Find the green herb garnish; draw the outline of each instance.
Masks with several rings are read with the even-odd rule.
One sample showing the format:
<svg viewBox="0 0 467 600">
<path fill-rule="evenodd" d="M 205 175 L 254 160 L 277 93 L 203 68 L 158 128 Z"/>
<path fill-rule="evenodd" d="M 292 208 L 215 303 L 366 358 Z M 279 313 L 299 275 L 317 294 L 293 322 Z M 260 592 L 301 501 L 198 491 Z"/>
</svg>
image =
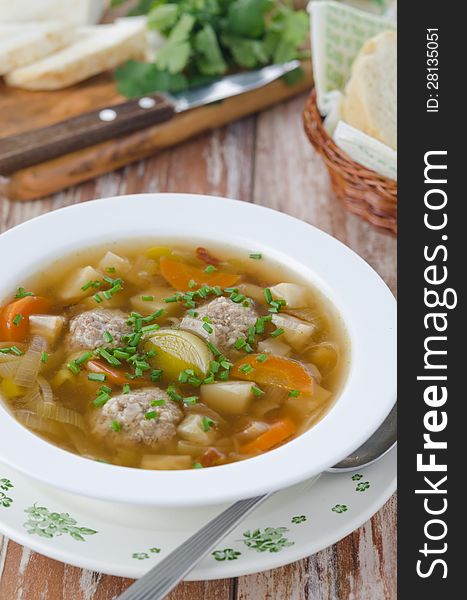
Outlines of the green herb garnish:
<svg viewBox="0 0 467 600">
<path fill-rule="evenodd" d="M 88 380 L 93 381 L 100 382 L 104 382 L 106 379 L 106 375 L 103 373 L 89 373 L 88 376 Z"/>
<path fill-rule="evenodd" d="M 113 420 L 111 424 L 111 428 L 116 432 L 120 432 L 122 428 L 122 424 L 119 421 Z"/>
<path fill-rule="evenodd" d="M 262 258 L 262 254 L 260 253 L 251 253 L 250 255 L 249 253 L 249 258 L 255 260 L 261 260 Z"/>
<path fill-rule="evenodd" d="M 28 296 L 32 296 L 35 295 L 31 292 L 25 291 L 27 290 L 23 287 L 19 287 L 14 297 L 18 299 L 20 299 Z"/>
<path fill-rule="evenodd" d="M 157 418 L 158 416 L 158 415 L 157 411 L 150 411 L 144 414 L 146 420 L 153 420 Z"/>
<path fill-rule="evenodd" d="M 19 314 L 16 314 L 12 322 L 13 322 L 14 325 L 17 326 L 19 325 L 23 318 L 23 315 L 18 313 Z"/>
<path fill-rule="evenodd" d="M 45 351 L 41 353 L 41 362 L 44 364 L 46 364 L 48 360 L 49 356 L 47 352 L 45 352 Z"/>
<path fill-rule="evenodd" d="M 210 418 L 206 416 L 205 415 L 202 419 L 202 427 L 203 431 L 207 432 L 215 425 L 215 421 Z"/>
<path fill-rule="evenodd" d="M 280 328 L 278 328 L 270 334 L 272 338 L 273 337 L 277 337 L 283 334 L 284 333 L 284 329 Z"/>
</svg>

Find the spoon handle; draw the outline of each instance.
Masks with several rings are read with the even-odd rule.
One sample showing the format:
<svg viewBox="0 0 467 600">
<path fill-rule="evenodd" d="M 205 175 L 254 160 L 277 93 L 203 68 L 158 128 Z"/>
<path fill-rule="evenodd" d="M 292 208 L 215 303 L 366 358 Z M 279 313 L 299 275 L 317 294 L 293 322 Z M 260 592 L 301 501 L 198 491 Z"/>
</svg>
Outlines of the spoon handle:
<svg viewBox="0 0 467 600">
<path fill-rule="evenodd" d="M 180 546 L 173 551 L 157 565 L 132 585 L 120 596 L 118 600 L 162 600 L 192 569 L 207 553 L 256 507 L 272 494 L 266 494 L 261 496 L 239 501 L 232 505 L 217 516 Z"/>
</svg>

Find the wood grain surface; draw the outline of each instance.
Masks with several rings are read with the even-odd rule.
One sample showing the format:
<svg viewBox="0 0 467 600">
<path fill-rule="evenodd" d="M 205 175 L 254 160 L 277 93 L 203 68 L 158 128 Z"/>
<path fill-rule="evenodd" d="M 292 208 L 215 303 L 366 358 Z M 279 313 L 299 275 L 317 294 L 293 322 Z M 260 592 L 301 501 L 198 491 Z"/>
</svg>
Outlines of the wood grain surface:
<svg viewBox="0 0 467 600">
<path fill-rule="evenodd" d="M 351 247 L 376 269 L 394 291 L 396 283 L 395 240 L 375 231 L 367 224 L 347 213 L 332 197 L 326 172 L 320 160 L 310 147 L 302 131 L 301 113 L 306 97 L 301 96 L 266 111 L 255 117 L 250 117 L 198 137 L 143 161 L 39 201 L 16 203 L 0 200 L 0 231 L 37 215 L 64 206 L 95 198 L 128 193 L 170 191 L 217 194 L 265 205 L 286 212 L 313 224 L 335 236 Z M 279 569 L 236 579 L 182 584 L 169 596 L 170 600 L 396 600 L 396 500 L 394 496 L 370 521 L 340 542 L 306 559 Z M 0 537 L 0 600 L 114 600 L 131 582 L 78 569 L 47 559 Z"/>
<path fill-rule="evenodd" d="M 160 150 L 169 147 L 203 132 L 220 126 L 245 116 L 250 115 L 312 87 L 312 71 L 310 61 L 304 61 L 303 66 L 304 77 L 295 85 L 288 85 L 282 80 L 276 80 L 268 85 L 225 100 L 178 114 L 174 119 L 140 129 L 131 133 L 50 159 L 12 172 L 0 170 L 0 194 L 9 199 L 24 200 L 39 198 L 90 179 L 151 155 Z M 85 112 L 106 107 L 125 100 L 116 93 L 115 84 L 109 75 L 101 75 L 73 87 L 51 92 L 31 92 L 0 85 L 0 112 L 2 126 L 0 130 L 0 149 L 4 137 L 51 125 L 63 120 L 78 116 Z M 3 145 L 2 153 L 7 157 L 8 140 Z M 31 132 L 31 136 L 41 135 Z"/>
</svg>

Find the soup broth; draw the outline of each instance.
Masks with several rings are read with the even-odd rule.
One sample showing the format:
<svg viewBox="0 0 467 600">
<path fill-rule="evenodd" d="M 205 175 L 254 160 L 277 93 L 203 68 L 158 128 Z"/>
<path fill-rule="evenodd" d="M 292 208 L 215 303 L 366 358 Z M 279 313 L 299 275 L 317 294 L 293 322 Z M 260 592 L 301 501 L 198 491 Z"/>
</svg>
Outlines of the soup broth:
<svg viewBox="0 0 467 600">
<path fill-rule="evenodd" d="M 164 241 L 148 240 L 114 244 L 79 252 L 58 261 L 20 287 L 0 310 L 0 393 L 13 415 L 26 427 L 64 449 L 94 460 L 125 466 L 149 469 L 180 469 L 205 468 L 254 457 L 282 445 L 315 425 L 334 403 L 348 368 L 349 350 L 345 330 L 338 314 L 321 293 L 288 269 L 257 252 L 214 246 L 205 247 Z"/>
</svg>

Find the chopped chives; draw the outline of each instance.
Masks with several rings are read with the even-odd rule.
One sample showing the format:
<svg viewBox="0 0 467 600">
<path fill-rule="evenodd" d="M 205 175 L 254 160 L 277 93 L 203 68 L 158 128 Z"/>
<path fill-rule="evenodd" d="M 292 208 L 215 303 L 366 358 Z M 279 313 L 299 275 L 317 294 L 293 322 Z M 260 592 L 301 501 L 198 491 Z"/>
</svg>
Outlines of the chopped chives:
<svg viewBox="0 0 467 600">
<path fill-rule="evenodd" d="M 81 287 L 82 292 L 83 291 L 87 291 L 91 287 L 96 289 L 96 288 L 100 287 L 101 284 L 102 283 L 96 280 L 90 280 L 85 284 Z"/>
<path fill-rule="evenodd" d="M 162 376 L 163 372 L 163 371 L 159 369 L 157 370 L 153 370 L 150 375 L 150 378 L 152 382 L 156 382 L 160 380 Z"/>
<path fill-rule="evenodd" d="M 99 389 L 100 392 L 105 392 L 110 394 L 112 392 L 112 388 L 108 387 L 110 386 L 102 385 L 104 386 L 100 386 Z"/>
<path fill-rule="evenodd" d="M 111 424 L 111 428 L 116 432 L 120 432 L 122 428 L 122 424 L 118 421 L 117 420 L 113 420 Z"/>
<path fill-rule="evenodd" d="M 143 295 L 145 296 L 141 296 L 141 300 L 147 302 L 152 302 L 154 300 L 154 296 L 150 295 Z"/>
<path fill-rule="evenodd" d="M 220 363 L 220 364 L 223 368 L 227 370 L 231 369 L 233 365 L 230 361 L 226 360 L 222 360 Z"/>
<path fill-rule="evenodd" d="M 102 294 L 106 300 L 110 300 L 112 298 L 112 294 L 110 290 L 105 290 Z"/>
<path fill-rule="evenodd" d="M 272 338 L 273 337 L 277 337 L 283 334 L 284 333 L 284 329 L 280 328 L 278 328 L 270 334 Z"/>
<path fill-rule="evenodd" d="M 210 418 L 206 416 L 204 416 L 202 420 L 202 427 L 203 431 L 207 432 L 215 425 L 215 421 Z"/>
<path fill-rule="evenodd" d="M 116 268 L 111 266 L 105 268 L 105 271 L 109 273 L 114 273 L 116 272 Z"/>
<path fill-rule="evenodd" d="M 246 346 L 247 344 L 246 340 L 242 338 L 238 338 L 240 339 L 237 339 L 234 345 L 237 350 L 240 350 Z"/>
<path fill-rule="evenodd" d="M 131 355 L 126 351 L 124 351 L 119 349 L 115 349 L 113 353 L 113 354 L 116 358 L 125 360 L 129 359 Z"/>
<path fill-rule="evenodd" d="M 262 259 L 262 254 L 260 253 L 251 253 L 250 255 L 249 253 L 249 258 L 254 260 L 258 260 Z"/>
<path fill-rule="evenodd" d="M 146 420 L 153 420 L 157 418 L 158 416 L 158 415 L 157 411 L 150 411 L 144 414 Z"/>
<path fill-rule="evenodd" d="M 110 398 L 110 394 L 104 391 L 102 391 L 92 402 L 93 405 L 98 408 L 104 406 L 106 403 Z"/>
<path fill-rule="evenodd" d="M 187 397 L 183 398 L 183 404 L 186 405 L 193 405 L 197 403 L 198 399 L 198 397 L 196 396 L 189 396 L 191 397 Z"/>
<path fill-rule="evenodd" d="M 191 309 L 187 311 L 187 315 L 188 313 L 191 317 L 195 318 L 199 315 L 198 314 L 195 310 Z"/>
<path fill-rule="evenodd" d="M 81 365 L 91 358 L 93 355 L 93 353 L 89 351 L 85 353 L 75 360 L 76 365 Z"/>
<path fill-rule="evenodd" d="M 229 372 L 230 371 L 226 370 L 219 373 L 218 378 L 218 379 L 223 380 L 227 380 L 229 376 Z"/>
<path fill-rule="evenodd" d="M 188 380 L 189 376 L 185 371 L 181 371 L 183 372 L 180 372 L 178 379 L 180 383 L 186 383 Z"/>
<path fill-rule="evenodd" d="M 265 362 L 268 358 L 268 355 L 266 354 L 261 354 L 256 357 L 256 361 L 261 363 Z"/>
<path fill-rule="evenodd" d="M 13 320 L 13 324 L 16 326 L 18 326 L 22 320 L 23 319 L 23 315 L 19 314 L 16 314 Z"/>
<path fill-rule="evenodd" d="M 41 361 L 43 364 L 47 363 L 49 356 L 47 352 L 42 352 L 41 357 Z"/>
<path fill-rule="evenodd" d="M 178 301 L 178 297 L 179 296 L 175 295 L 164 299 L 164 302 L 169 303 L 177 302 Z"/>
<path fill-rule="evenodd" d="M 290 391 L 289 394 L 290 397 L 297 397 L 299 396 L 301 392 L 298 390 L 294 389 Z"/>
<path fill-rule="evenodd" d="M 248 343 L 247 343 L 244 348 L 244 349 L 247 353 L 251 353 L 253 350 L 252 346 Z"/>
<path fill-rule="evenodd" d="M 211 288 L 216 296 L 221 296 L 222 294 L 222 290 L 219 286 L 215 286 Z"/>
<path fill-rule="evenodd" d="M 208 265 L 204 270 L 205 273 L 212 273 L 218 270 L 216 268 L 214 265 Z"/>
<path fill-rule="evenodd" d="M 207 342 L 207 346 L 216 357 L 221 356 L 221 353 L 215 345 L 210 342 Z"/>
<path fill-rule="evenodd" d="M 155 400 L 151 401 L 151 406 L 156 406 L 158 407 L 163 406 L 166 404 L 166 400 L 162 398 L 162 399 Z"/>
<path fill-rule="evenodd" d="M 195 280 L 191 279 L 188 283 L 188 287 L 191 289 L 195 288 L 197 286 L 197 282 Z"/>
<path fill-rule="evenodd" d="M 156 324 L 151 324 L 153 325 L 150 325 L 142 327 L 141 331 L 142 333 L 146 333 L 152 331 L 154 331 L 160 329 L 160 325 Z"/>
<path fill-rule="evenodd" d="M 93 381 L 100 382 L 104 382 L 106 379 L 106 375 L 103 373 L 89 373 L 88 376 L 88 380 Z"/>
<path fill-rule="evenodd" d="M 255 325 L 251 325 L 248 330 L 248 342 L 249 344 L 253 344 L 255 340 Z"/>
<path fill-rule="evenodd" d="M 77 375 L 80 373 L 80 369 L 78 365 L 77 366 L 76 361 L 72 361 L 67 364 L 67 368 L 75 375 Z"/>
<path fill-rule="evenodd" d="M 142 334 L 141 332 L 137 332 L 132 336 L 131 337 L 128 343 L 129 346 L 133 346 L 134 347 L 138 346 L 142 336 Z"/>
<path fill-rule="evenodd" d="M 10 353 L 12 348 L 13 347 L 6 347 L 4 348 L 0 348 L 0 353 L 5 354 Z"/>
<path fill-rule="evenodd" d="M 170 384 L 167 389 L 167 393 L 172 400 L 177 401 L 182 401 L 184 397 L 180 395 L 173 384 Z"/>
<path fill-rule="evenodd" d="M 188 383 L 195 387 L 199 387 L 202 383 L 202 380 L 195 376 L 191 376 L 188 380 Z"/>
<path fill-rule="evenodd" d="M 18 299 L 20 299 L 28 296 L 32 296 L 35 295 L 31 292 L 25 291 L 27 290 L 23 287 L 19 287 L 14 297 Z"/>
<path fill-rule="evenodd" d="M 264 291 L 264 296 L 268 304 L 269 304 L 273 301 L 273 297 L 270 289 L 269 288 L 265 288 Z"/>
<path fill-rule="evenodd" d="M 13 346 L 8 349 L 12 352 L 12 353 L 18 356 L 20 356 L 24 354 L 24 352 L 16 346 Z"/>
<path fill-rule="evenodd" d="M 212 326 L 209 323 L 205 322 L 202 326 L 204 330 L 208 332 L 208 334 L 212 334 L 213 330 Z"/>
<path fill-rule="evenodd" d="M 248 364 L 245 364 L 240 367 L 240 371 L 244 372 L 243 373 L 247 374 L 253 371 L 254 370 L 252 366 Z"/>
<path fill-rule="evenodd" d="M 198 462 L 194 462 L 192 466 L 193 469 L 197 469 L 204 468 L 202 464 Z"/>
<path fill-rule="evenodd" d="M 210 365 L 210 369 L 212 372 L 213 373 L 217 373 L 220 367 L 220 363 L 217 361 L 211 361 Z"/>
<path fill-rule="evenodd" d="M 94 299 L 96 303 L 101 303 L 103 301 L 101 295 L 98 293 L 97 293 L 93 295 L 93 299 Z"/>
<path fill-rule="evenodd" d="M 253 386 L 252 389 L 252 393 L 256 396 L 260 396 L 264 394 L 265 392 L 258 387 L 257 386 Z"/>
<path fill-rule="evenodd" d="M 108 331 L 104 331 L 103 336 L 105 342 L 110 343 L 114 341 L 114 339 L 112 335 Z"/>
<path fill-rule="evenodd" d="M 129 384 L 127 383 L 126 382 L 123 386 L 122 390 L 123 394 L 128 394 L 131 390 L 131 388 Z"/>
<path fill-rule="evenodd" d="M 214 375 L 212 373 L 207 377 L 203 380 L 204 385 L 205 384 L 210 384 L 215 382 Z"/>
<path fill-rule="evenodd" d="M 105 359 L 108 363 L 114 366 L 118 366 L 122 364 L 121 363 L 118 359 L 103 348 L 99 348 L 98 351 L 100 356 Z"/>
<path fill-rule="evenodd" d="M 255 324 L 255 330 L 257 334 L 261 334 L 264 333 L 265 325 L 265 321 L 263 317 L 258 317 Z"/>
<path fill-rule="evenodd" d="M 224 288 L 224 292 L 229 294 L 232 293 L 238 293 L 238 288 L 230 287 L 228 288 Z"/>
</svg>

